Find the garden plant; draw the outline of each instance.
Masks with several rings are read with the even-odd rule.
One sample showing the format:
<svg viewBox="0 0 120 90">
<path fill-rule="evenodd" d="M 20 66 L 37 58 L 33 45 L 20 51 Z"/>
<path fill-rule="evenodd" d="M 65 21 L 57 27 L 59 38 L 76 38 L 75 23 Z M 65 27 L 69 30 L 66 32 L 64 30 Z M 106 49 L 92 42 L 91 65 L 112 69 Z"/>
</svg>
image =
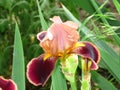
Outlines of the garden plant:
<svg viewBox="0 0 120 90">
<path fill-rule="evenodd" d="M 120 34 L 119 36 L 120 28 L 120 0 L 0 0 L 0 90 L 120 90 Z"/>
</svg>

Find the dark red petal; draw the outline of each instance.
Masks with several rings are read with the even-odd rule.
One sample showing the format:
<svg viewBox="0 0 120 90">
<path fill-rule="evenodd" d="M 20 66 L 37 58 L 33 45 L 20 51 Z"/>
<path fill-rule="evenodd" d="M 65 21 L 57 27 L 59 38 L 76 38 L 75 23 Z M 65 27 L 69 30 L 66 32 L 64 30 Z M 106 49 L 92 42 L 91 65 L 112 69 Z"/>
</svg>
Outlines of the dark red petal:
<svg viewBox="0 0 120 90">
<path fill-rule="evenodd" d="M 45 60 L 46 61 L 43 60 L 44 56 L 45 55 L 41 55 L 37 58 L 35 58 L 30 61 L 27 66 L 27 77 L 30 83 L 31 83 L 36 86 L 40 85 L 44 86 L 46 82 L 50 76 L 54 68 L 57 58 L 55 57 L 51 57 Z"/>
<path fill-rule="evenodd" d="M 100 54 L 98 48 L 96 46 L 89 42 L 80 42 L 83 43 L 85 46 L 78 47 L 75 51 L 75 52 L 84 58 L 89 58 L 87 59 L 92 60 L 93 64 L 92 62 L 91 69 L 96 70 L 98 68 L 97 64 L 100 60 Z"/>
<path fill-rule="evenodd" d="M 0 77 L 0 90 L 17 90 L 17 87 L 13 80 L 9 79 L 4 79 L 1 75 Z"/>
</svg>

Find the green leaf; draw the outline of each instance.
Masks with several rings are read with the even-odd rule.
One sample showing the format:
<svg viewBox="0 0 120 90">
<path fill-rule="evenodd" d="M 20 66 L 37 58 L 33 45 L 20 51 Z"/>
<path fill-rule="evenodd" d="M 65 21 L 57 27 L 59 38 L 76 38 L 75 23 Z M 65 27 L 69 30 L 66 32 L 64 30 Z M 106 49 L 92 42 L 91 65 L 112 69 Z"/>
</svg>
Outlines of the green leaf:
<svg viewBox="0 0 120 90">
<path fill-rule="evenodd" d="M 3 53 L 0 52 L 0 74 L 2 74 L 3 70 L 3 62 L 4 58 Z"/>
<path fill-rule="evenodd" d="M 78 3 L 74 0 L 69 0 L 69 4 L 67 0 L 61 0 L 62 3 L 68 7 L 66 8 L 70 8 L 69 9 L 73 14 L 74 12 L 74 15 L 78 18 L 79 18 L 79 14 L 77 13 L 77 9 L 74 7 L 76 7 L 76 3 Z"/>
<path fill-rule="evenodd" d="M 8 22 L 8 20 L 6 19 L 0 19 L 0 32 L 4 32 L 6 29 Z"/>
<path fill-rule="evenodd" d="M 29 9 L 30 7 L 28 2 L 24 0 L 21 0 L 17 2 L 12 6 L 11 11 L 14 10 L 16 11 L 22 9 L 26 9 L 24 8 Z"/>
<path fill-rule="evenodd" d="M 1 6 L 5 8 L 10 10 L 13 3 L 13 0 L 0 0 L 0 6 Z"/>
<path fill-rule="evenodd" d="M 103 90 L 117 90 L 116 86 L 115 88 L 114 86 L 111 82 L 106 80 L 106 79 L 96 72 L 94 71 L 92 71 L 91 74 L 92 74 L 92 78 L 95 82 L 96 83 L 97 83 L 99 87 Z"/>
<path fill-rule="evenodd" d="M 120 64 L 117 62 L 115 62 L 119 59 L 115 60 L 116 58 L 112 56 L 112 55 L 108 53 L 104 50 L 101 49 L 101 56 L 103 57 L 103 61 L 105 64 L 107 68 L 116 79 L 120 84 L 120 72 L 119 74 L 120 70 L 120 69 L 116 69 L 119 68 L 120 68 Z"/>
<path fill-rule="evenodd" d="M 59 90 L 57 89 L 63 90 L 67 90 L 67 88 L 66 81 L 60 69 L 60 61 L 57 61 L 56 66 L 52 74 L 52 89 L 50 90 Z"/>
<path fill-rule="evenodd" d="M 90 4 L 90 0 L 74 0 L 75 5 L 81 8 L 82 8 L 91 14 L 95 13 L 94 12 L 94 9 L 91 3 Z M 82 3 L 81 4 L 81 2 L 82 2 Z"/>
<path fill-rule="evenodd" d="M 23 48 L 20 34 L 19 29 L 17 24 L 16 22 L 15 33 L 15 37 L 13 38 L 15 38 L 14 42 L 14 46 L 13 59 L 12 75 L 12 77 L 13 81 L 14 80 L 18 87 L 18 90 L 25 90 L 25 72 L 24 61 Z"/>
<path fill-rule="evenodd" d="M 45 20 L 41 11 L 41 8 L 40 8 L 38 0 L 37 0 L 37 4 L 38 8 L 39 16 L 42 27 L 43 30 L 47 30 L 48 28 L 47 24 Z"/>
<path fill-rule="evenodd" d="M 81 14 L 78 14 L 78 8 L 81 8 L 87 11 L 88 13 L 93 14 L 95 10 L 90 1 L 91 0 L 69 0 L 69 4 L 67 0 L 61 0 L 62 3 L 73 13 L 75 17 L 79 18 Z M 82 2 L 82 3 L 81 4 L 81 2 Z"/>
<path fill-rule="evenodd" d="M 120 4 L 117 0 L 113 0 L 113 2 L 119 14 L 120 14 Z"/>
</svg>

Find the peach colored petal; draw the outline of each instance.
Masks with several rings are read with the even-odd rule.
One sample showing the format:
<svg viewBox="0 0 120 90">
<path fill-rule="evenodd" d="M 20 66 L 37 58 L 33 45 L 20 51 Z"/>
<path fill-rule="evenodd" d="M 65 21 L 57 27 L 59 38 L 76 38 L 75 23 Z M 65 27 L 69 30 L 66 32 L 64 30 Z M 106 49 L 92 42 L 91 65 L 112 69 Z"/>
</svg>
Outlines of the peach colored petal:
<svg viewBox="0 0 120 90">
<path fill-rule="evenodd" d="M 40 42 L 40 46 L 42 47 L 45 52 L 50 53 L 50 40 L 48 39 L 46 39 Z"/>
<path fill-rule="evenodd" d="M 72 48 L 77 41 L 78 43 L 79 37 L 79 33 L 77 31 L 78 25 L 75 23 L 71 21 L 66 21 L 68 22 L 63 23 L 59 16 L 55 16 L 52 18 L 50 19 L 54 22 L 53 23 L 48 29 L 47 32 L 44 31 L 38 34 L 37 36 L 38 38 L 41 42 L 40 41 L 40 46 L 44 49 L 45 53 L 51 53 L 52 55 L 56 55 L 60 54 L 58 55 L 64 54 L 64 52 L 70 48 Z"/>
<path fill-rule="evenodd" d="M 52 18 L 50 18 L 51 21 L 55 23 L 62 23 L 62 21 L 60 17 L 59 16 L 55 16 Z"/>
<path fill-rule="evenodd" d="M 47 35 L 49 40 L 52 40 L 53 39 L 53 35 L 52 34 L 49 30 L 48 28 Z"/>
<path fill-rule="evenodd" d="M 53 40 L 49 41 L 48 40 L 50 47 L 50 52 L 53 54 L 61 52 L 63 52 L 67 49 L 73 47 L 74 44 L 78 41 L 79 37 L 79 35 L 77 31 L 70 27 L 64 24 L 55 24 L 57 23 L 52 24 L 52 25 L 49 29 L 49 33 L 50 31 L 53 36 Z"/>
<path fill-rule="evenodd" d="M 68 21 L 64 22 L 64 24 L 70 27 L 75 29 L 76 31 L 78 29 L 79 25 L 76 23 L 71 21 Z"/>
</svg>

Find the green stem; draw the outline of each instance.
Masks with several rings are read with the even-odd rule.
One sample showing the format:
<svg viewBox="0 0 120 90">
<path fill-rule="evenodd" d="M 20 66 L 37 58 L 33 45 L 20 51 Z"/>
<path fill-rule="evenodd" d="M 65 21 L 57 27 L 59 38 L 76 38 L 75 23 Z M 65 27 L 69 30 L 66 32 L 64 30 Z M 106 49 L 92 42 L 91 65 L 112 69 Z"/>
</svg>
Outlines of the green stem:
<svg viewBox="0 0 120 90">
<path fill-rule="evenodd" d="M 92 63 L 91 61 L 86 59 L 82 59 L 81 62 L 82 66 L 81 64 L 82 68 L 82 83 L 81 90 L 91 90 L 91 86 L 90 82 L 91 76 L 90 71 L 90 67 Z"/>
<path fill-rule="evenodd" d="M 74 81 L 75 82 L 70 82 L 72 90 L 77 90 L 76 86 L 76 82 Z"/>
</svg>

